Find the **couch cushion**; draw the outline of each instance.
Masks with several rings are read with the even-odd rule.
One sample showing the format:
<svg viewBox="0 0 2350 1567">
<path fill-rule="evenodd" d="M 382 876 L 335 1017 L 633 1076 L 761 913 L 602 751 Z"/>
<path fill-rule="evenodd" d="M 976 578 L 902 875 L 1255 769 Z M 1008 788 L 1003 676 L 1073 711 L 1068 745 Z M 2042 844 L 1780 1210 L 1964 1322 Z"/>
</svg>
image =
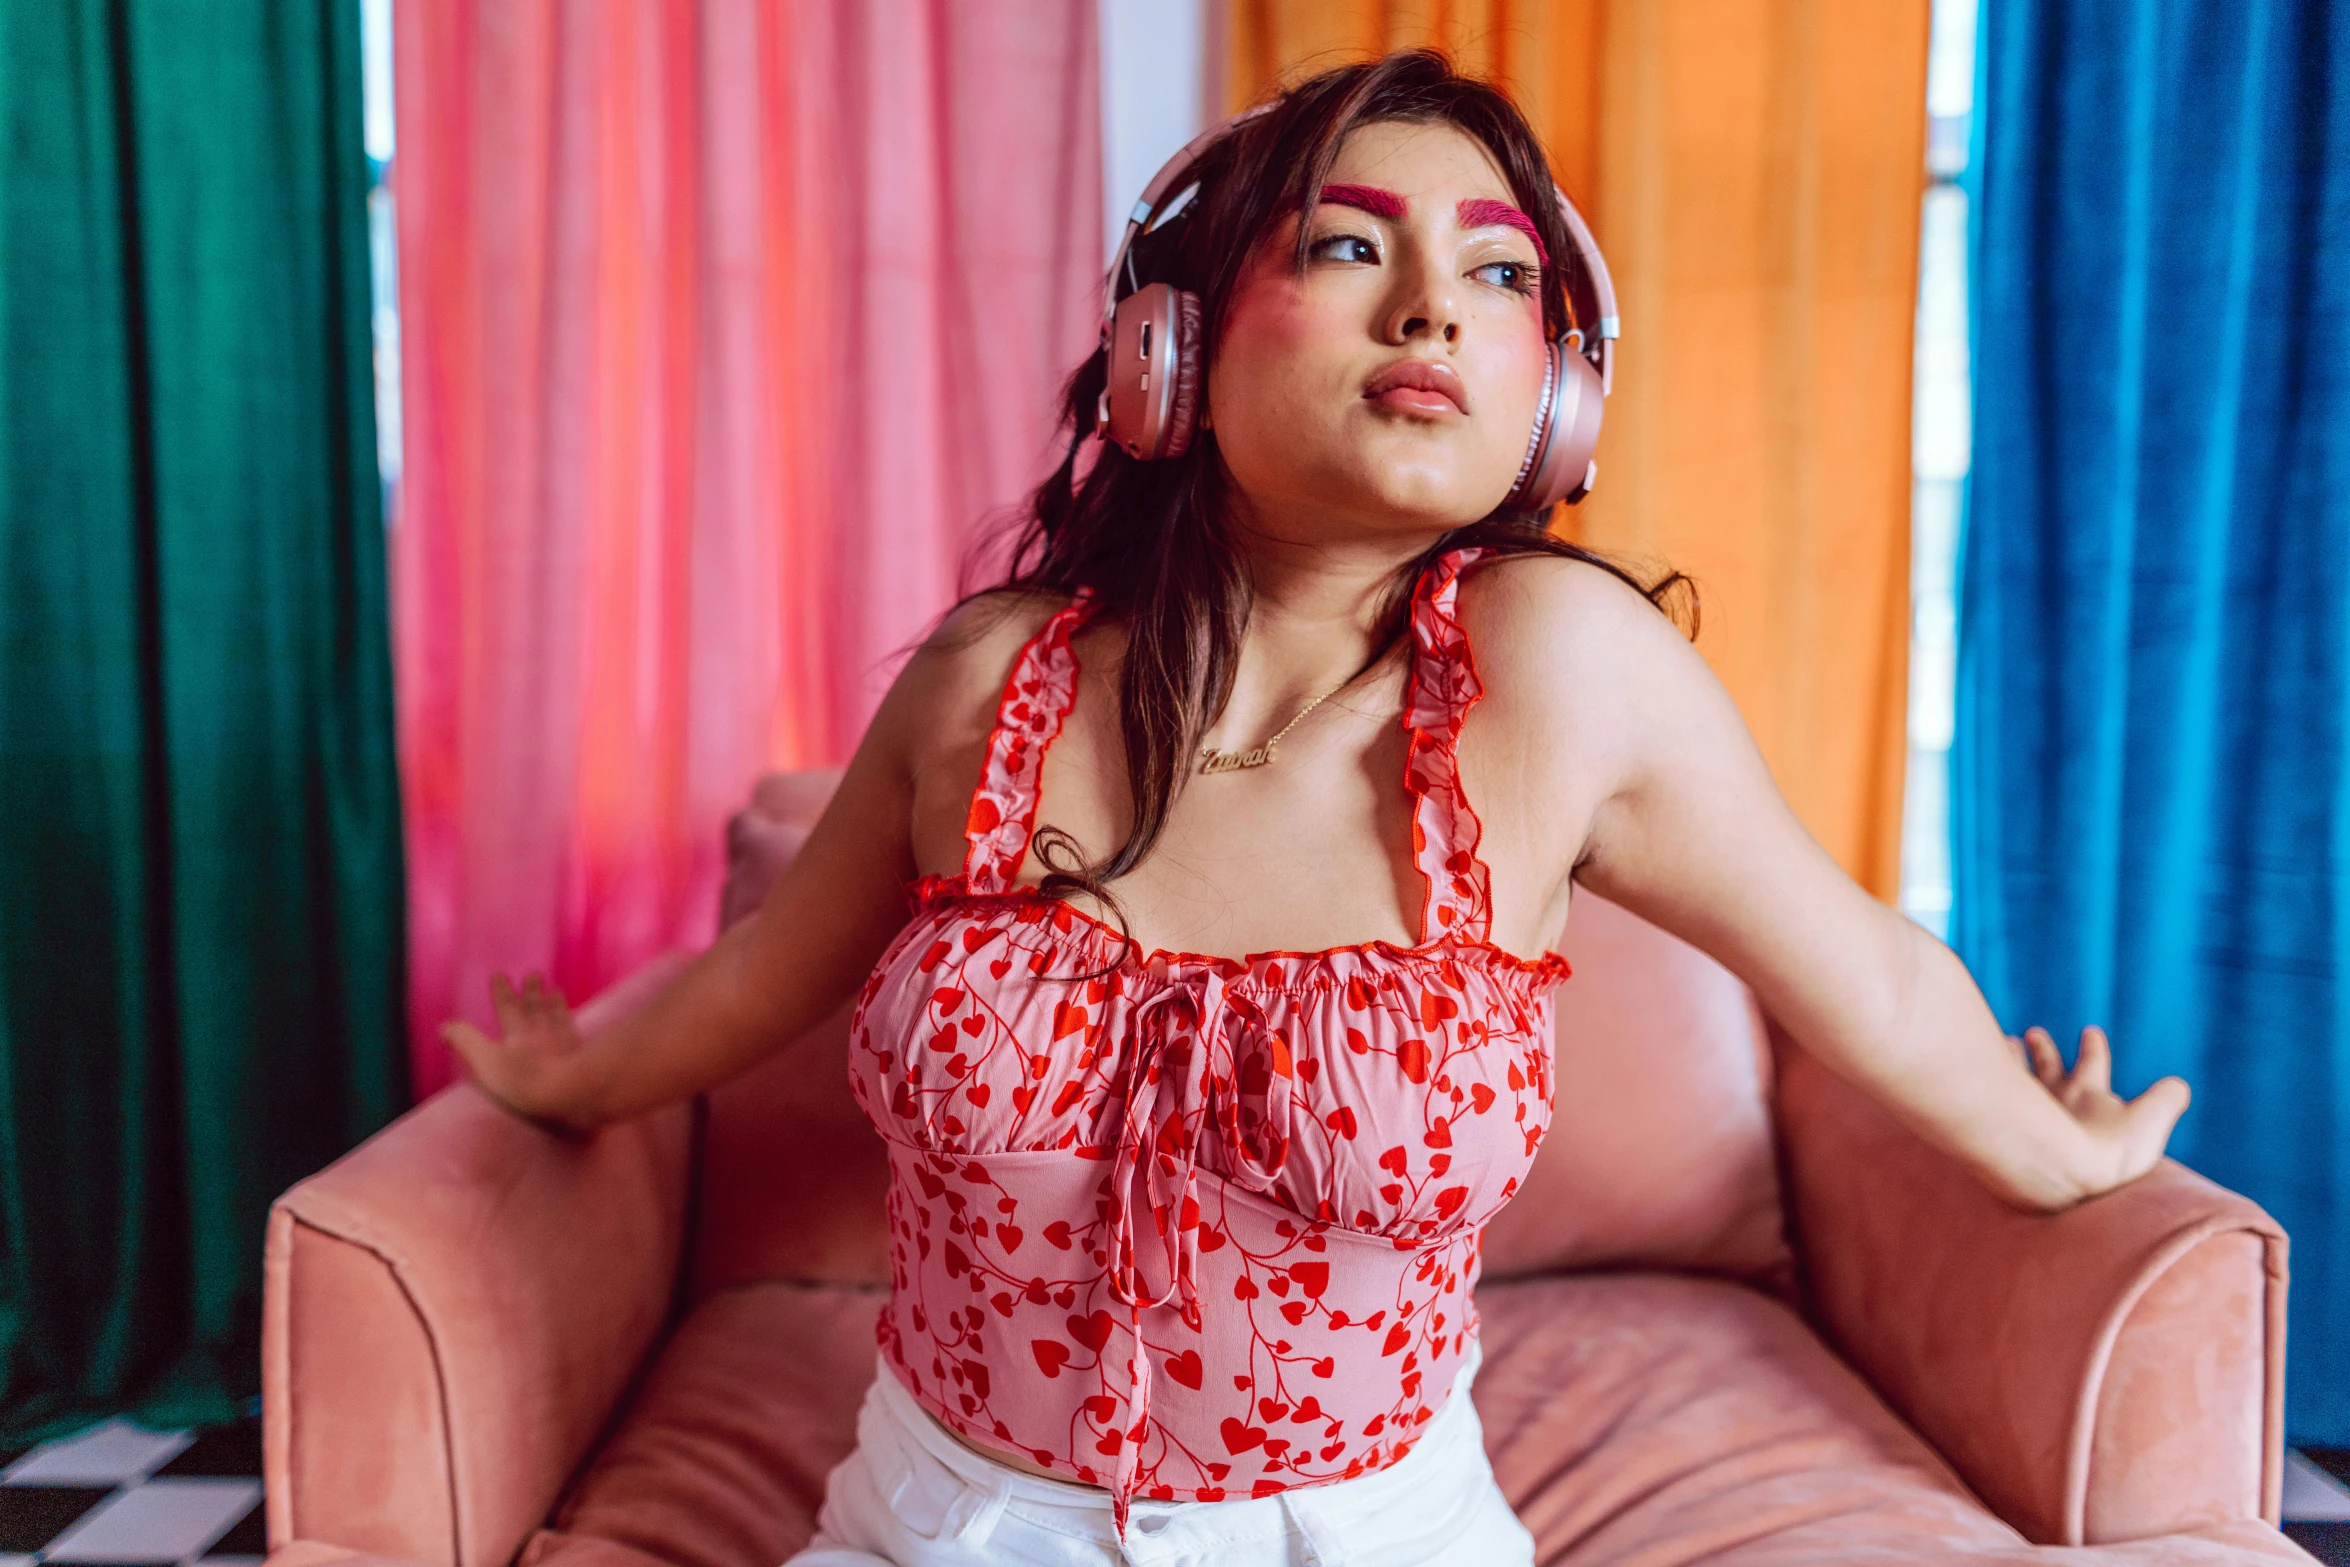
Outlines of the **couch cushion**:
<svg viewBox="0 0 2350 1567">
<path fill-rule="evenodd" d="M 2105 1564 L 2310 1562 L 2275 1530 L 2249 1521 L 2129 1544 L 2082 1549 L 2034 1546 L 1983 1508 L 1947 1466 L 1783 1303 L 1739 1284 L 1681 1276 L 1621 1274 L 1535 1280 L 1480 1289 L 1487 1357 L 1475 1393 L 1501 1485 L 1537 1539 L 1544 1564 L 1727 1564 L 1731 1567 L 1815 1567 L 1832 1563 Z"/>
<path fill-rule="evenodd" d="M 1618 1274 L 1532 1280 L 1481 1289 L 1486 1359 L 1475 1393 L 1500 1481 L 1552 1564 L 1665 1567 L 1701 1561 L 1747 1567 L 1832 1563 L 2302 1563 L 2310 1560 L 2270 1528 L 2246 1522 L 2131 1545 L 2075 1550 L 2031 1546 L 1979 1506 L 1948 1468 L 1778 1301 L 1740 1284 L 1668 1275 Z M 523 1567 L 776 1567 L 810 1535 L 828 1471 L 852 1446 L 855 1409 L 874 1368 L 874 1291 L 772 1284 L 726 1290 L 698 1305 L 662 1354 L 627 1415 L 523 1559 Z"/>
<path fill-rule="evenodd" d="M 1697 1270 L 1750 1278 L 1792 1294 L 1794 1267 L 1783 1219 L 1772 1110 L 1774 1064 L 1764 1020 L 1750 991 L 1709 955 L 1594 894 L 1577 888 L 1561 948 L 1574 972 L 1554 993 L 1555 1049 L 1553 1121 L 1526 1185 L 1486 1230 L 1482 1253 L 1487 1278 L 1606 1266 Z"/>
<path fill-rule="evenodd" d="M 691 1254 L 691 1289 L 696 1298 L 753 1281 L 791 1281 L 880 1286 L 889 1280 L 884 1209 L 889 1171 L 882 1142 L 852 1096 L 848 1076 L 848 1044 L 853 1005 L 844 1005 L 785 1050 L 712 1091 L 707 1098 L 697 1190 L 698 1211 Z"/>
<path fill-rule="evenodd" d="M 811 1536 L 828 1472 L 853 1446 L 854 1415 L 876 1367 L 874 1330 L 881 1294 L 865 1288 L 769 1283 L 724 1290 L 696 1304 L 657 1359 L 630 1408 L 556 1511 L 553 1530 L 542 1532 L 524 1553 L 522 1567 L 558 1559 L 569 1567 L 646 1567 L 627 1552 L 679 1567 L 775 1567 Z"/>
<path fill-rule="evenodd" d="M 888 1281 L 884 1203 L 888 1173 L 883 1146 L 852 1097 L 846 1070 L 851 1004 L 845 1004 L 786 1050 L 715 1089 L 706 1098 L 690 1289 L 696 1297 L 762 1279 L 878 1286 Z M 798 852 L 842 776 L 835 770 L 768 774 L 729 824 L 721 923 L 730 924 L 754 912 Z"/>
<path fill-rule="evenodd" d="M 753 912 L 797 854 L 840 783 L 842 769 L 770 773 L 758 780 L 744 809 L 730 819 L 727 830 L 727 874 L 721 897 L 720 925 L 729 925 Z"/>
</svg>

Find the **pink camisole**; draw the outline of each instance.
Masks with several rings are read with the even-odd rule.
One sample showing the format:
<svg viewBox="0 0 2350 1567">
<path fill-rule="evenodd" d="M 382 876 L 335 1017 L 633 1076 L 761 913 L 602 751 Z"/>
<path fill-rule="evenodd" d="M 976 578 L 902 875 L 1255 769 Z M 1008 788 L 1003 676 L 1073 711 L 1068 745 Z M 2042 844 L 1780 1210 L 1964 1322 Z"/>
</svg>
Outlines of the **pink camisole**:
<svg viewBox="0 0 2350 1567">
<path fill-rule="evenodd" d="M 851 1084 L 888 1150 L 891 1289 L 877 1332 L 885 1357 L 912 1395 L 952 1429 L 1112 1492 L 1121 1528 L 1130 1498 L 1218 1500 L 1353 1476 L 1399 1460 L 1443 1399 L 1474 1335 L 1480 1230 L 1523 1180 L 1550 1119 L 1550 990 L 1568 971 L 1555 953 L 1526 962 L 1489 943 L 1489 872 L 1477 854 L 1481 826 L 1459 786 L 1455 741 L 1480 686 L 1454 603 L 1467 549 L 1435 562 L 1415 592 L 1406 712 L 1415 858 L 1427 881 L 1420 941 L 1226 957 L 1129 949 L 1110 926 L 1011 882 L 1027 853 L 1044 754 L 1075 700 L 1079 671 L 1069 638 L 1090 610 L 1085 596 L 1053 616 L 1023 650 L 1006 685 L 968 822 L 964 872 L 915 883 L 916 913 L 865 984 L 852 1030 Z"/>
</svg>

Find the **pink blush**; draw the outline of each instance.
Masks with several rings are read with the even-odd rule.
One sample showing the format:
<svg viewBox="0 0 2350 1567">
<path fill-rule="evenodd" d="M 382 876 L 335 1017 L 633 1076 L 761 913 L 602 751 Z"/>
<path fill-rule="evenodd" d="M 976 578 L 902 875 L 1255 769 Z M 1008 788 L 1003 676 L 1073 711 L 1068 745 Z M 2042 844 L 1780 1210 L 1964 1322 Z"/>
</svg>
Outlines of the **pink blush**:
<svg viewBox="0 0 2350 1567">
<path fill-rule="evenodd" d="M 1456 210 L 1458 223 L 1464 228 L 1477 228 L 1500 225 L 1513 228 L 1523 233 L 1533 242 L 1538 259 L 1545 266 L 1550 260 L 1538 230 L 1528 215 L 1514 205 L 1489 198 L 1468 198 L 1458 203 Z"/>
</svg>

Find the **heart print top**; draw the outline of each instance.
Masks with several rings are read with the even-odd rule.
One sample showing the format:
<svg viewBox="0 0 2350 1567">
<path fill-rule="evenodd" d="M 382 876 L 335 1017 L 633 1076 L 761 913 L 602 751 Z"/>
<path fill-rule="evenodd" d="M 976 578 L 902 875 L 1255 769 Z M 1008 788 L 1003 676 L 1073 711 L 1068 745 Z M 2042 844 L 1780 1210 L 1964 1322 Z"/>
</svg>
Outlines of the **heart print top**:
<svg viewBox="0 0 2350 1567">
<path fill-rule="evenodd" d="M 1441 1402 L 1478 1328 L 1473 1302 L 1482 1227 L 1521 1184 L 1551 1118 L 1550 991 L 1569 971 L 1555 953 L 1524 961 L 1489 943 L 1489 873 L 1477 854 L 1481 827 L 1459 784 L 1456 737 L 1481 688 L 1455 607 L 1460 571 L 1484 552 L 1460 549 L 1434 561 L 1414 591 L 1406 724 L 1414 857 L 1427 882 L 1420 941 L 1226 957 L 1134 949 L 1114 928 L 1013 881 L 1032 835 L 1043 758 L 1078 692 L 1072 634 L 1092 608 L 1086 595 L 1051 617 L 1020 653 L 1005 689 L 968 819 L 963 873 L 914 883 L 915 913 L 864 985 L 851 1033 L 851 1085 L 888 1149 L 890 1291 L 877 1331 L 884 1358 L 914 1397 L 952 1429 L 1111 1492 L 1121 1530 L 1132 1498 L 1217 1500 L 1356 1476 L 1402 1458 Z"/>
</svg>

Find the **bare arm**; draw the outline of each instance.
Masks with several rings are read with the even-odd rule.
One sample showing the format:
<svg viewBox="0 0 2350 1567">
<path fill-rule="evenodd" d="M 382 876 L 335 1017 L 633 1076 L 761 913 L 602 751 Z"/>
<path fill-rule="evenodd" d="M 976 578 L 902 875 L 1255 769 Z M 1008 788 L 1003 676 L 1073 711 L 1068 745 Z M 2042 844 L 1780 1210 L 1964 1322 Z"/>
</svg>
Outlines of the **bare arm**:
<svg viewBox="0 0 2350 1567">
<path fill-rule="evenodd" d="M 1552 705 L 1545 731 L 1575 740 L 1541 742 L 1528 774 L 1536 779 L 1580 767 L 1589 810 L 1587 838 L 1560 846 L 1576 880 L 1711 953 L 1753 987 L 1765 1007 L 1818 1058 L 1880 1101 L 1921 1136 L 1964 1161 L 2001 1198 L 2026 1209 L 2058 1209 L 2151 1169 L 2189 1095 L 2182 1079 L 2166 1078 L 2129 1103 L 2110 1093 L 2105 1037 L 2091 1029 L 2069 1076 L 2045 1033 L 2027 1039 L 2032 1066 L 2003 1033 L 1963 964 L 1947 947 L 1854 884 L 1792 815 L 1727 693 L 1679 631 L 1625 588 L 1588 567 L 1546 562 L 1519 572 L 1528 601 L 1510 607 L 1515 634 L 1500 639 L 1535 701 Z"/>
<path fill-rule="evenodd" d="M 920 777 L 968 793 L 960 763 L 975 721 L 983 728 L 1013 649 L 1034 617 L 980 617 L 978 631 L 955 625 L 918 653 L 897 679 L 807 841 L 756 913 L 733 926 L 639 1012 L 589 1041 L 579 1038 L 561 998 L 532 975 L 518 990 L 500 976 L 493 983 L 500 1037 L 456 1021 L 441 1030 L 483 1089 L 518 1114 L 560 1130 L 583 1132 L 701 1090 L 743 1071 L 800 1035 L 850 997 L 907 919 L 904 885 L 915 869 L 912 833 Z"/>
</svg>

